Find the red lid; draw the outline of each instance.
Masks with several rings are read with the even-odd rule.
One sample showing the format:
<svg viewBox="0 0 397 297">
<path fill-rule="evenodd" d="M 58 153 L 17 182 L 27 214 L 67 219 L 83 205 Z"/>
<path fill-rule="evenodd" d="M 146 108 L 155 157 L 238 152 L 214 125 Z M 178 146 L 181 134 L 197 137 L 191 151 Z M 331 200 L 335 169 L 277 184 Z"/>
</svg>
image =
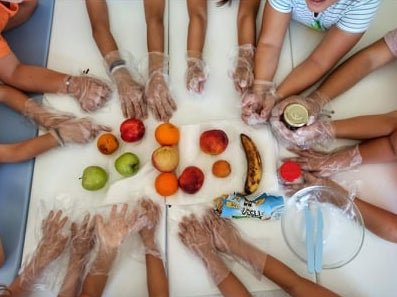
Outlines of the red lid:
<svg viewBox="0 0 397 297">
<path fill-rule="evenodd" d="M 302 171 L 301 173 L 301 168 L 299 164 L 295 162 L 291 161 L 286 161 L 281 165 L 279 169 L 279 173 L 282 179 L 287 182 L 292 182 L 301 177 Z"/>
</svg>

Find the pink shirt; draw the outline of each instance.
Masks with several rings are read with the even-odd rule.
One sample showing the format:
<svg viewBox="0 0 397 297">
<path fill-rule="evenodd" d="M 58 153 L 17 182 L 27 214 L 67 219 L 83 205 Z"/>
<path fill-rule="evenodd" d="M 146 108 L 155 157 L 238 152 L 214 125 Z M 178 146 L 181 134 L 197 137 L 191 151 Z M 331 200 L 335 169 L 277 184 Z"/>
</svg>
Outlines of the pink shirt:
<svg viewBox="0 0 397 297">
<path fill-rule="evenodd" d="M 396 57 L 397 57 L 397 28 L 393 30 L 388 32 L 385 36 L 384 39 L 392 54 Z"/>
</svg>

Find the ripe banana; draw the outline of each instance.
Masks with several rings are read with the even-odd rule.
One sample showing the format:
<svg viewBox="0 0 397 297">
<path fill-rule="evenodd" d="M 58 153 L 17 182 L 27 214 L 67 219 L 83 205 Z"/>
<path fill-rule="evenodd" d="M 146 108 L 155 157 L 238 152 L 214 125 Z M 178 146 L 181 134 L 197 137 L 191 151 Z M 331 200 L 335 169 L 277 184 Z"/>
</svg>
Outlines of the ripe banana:
<svg viewBox="0 0 397 297">
<path fill-rule="evenodd" d="M 255 144 L 250 137 L 244 134 L 240 134 L 241 142 L 246 156 L 247 164 L 247 174 L 245 182 L 245 194 L 251 194 L 255 192 L 258 188 L 262 177 L 262 163 L 260 155 L 257 149 Z"/>
</svg>

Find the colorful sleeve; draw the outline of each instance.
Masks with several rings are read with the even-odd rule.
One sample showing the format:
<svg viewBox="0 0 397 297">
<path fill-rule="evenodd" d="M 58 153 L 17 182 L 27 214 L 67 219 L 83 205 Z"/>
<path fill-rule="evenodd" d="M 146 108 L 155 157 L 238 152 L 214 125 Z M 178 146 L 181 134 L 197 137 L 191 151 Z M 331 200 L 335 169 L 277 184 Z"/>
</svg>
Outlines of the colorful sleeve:
<svg viewBox="0 0 397 297">
<path fill-rule="evenodd" d="M 396 57 L 397 57 L 397 28 L 393 30 L 388 32 L 385 36 L 384 39 L 386 43 L 392 54 Z"/>
<path fill-rule="evenodd" d="M 357 1 L 351 8 L 346 10 L 344 14 L 337 23 L 336 26 L 340 29 L 347 32 L 354 33 L 361 33 L 366 31 L 374 18 L 378 8 L 380 4 L 380 0 L 365 0 Z"/>
<path fill-rule="evenodd" d="M 292 4 L 293 0 L 269 0 L 269 4 L 272 5 L 270 6 L 279 12 L 284 13 L 290 13 L 292 10 Z"/>
<path fill-rule="evenodd" d="M 4 36 L 0 35 L 0 58 L 2 58 L 6 56 L 11 53 L 11 49 L 9 47 L 7 41 L 2 37 Z"/>
</svg>

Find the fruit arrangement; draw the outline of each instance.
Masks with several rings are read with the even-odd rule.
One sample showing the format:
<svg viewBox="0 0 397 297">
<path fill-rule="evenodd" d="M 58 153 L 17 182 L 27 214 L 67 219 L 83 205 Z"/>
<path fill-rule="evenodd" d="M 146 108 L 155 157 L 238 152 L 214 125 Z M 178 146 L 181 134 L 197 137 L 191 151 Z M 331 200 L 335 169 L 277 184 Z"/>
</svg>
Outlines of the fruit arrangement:
<svg viewBox="0 0 397 297">
<path fill-rule="evenodd" d="M 247 195 L 254 193 L 258 189 L 262 176 L 262 164 L 261 157 L 257 148 L 255 144 L 250 137 L 244 134 L 240 134 L 240 139 L 246 156 L 247 164 L 247 170 L 244 190 Z"/>
<path fill-rule="evenodd" d="M 170 196 L 176 193 L 178 189 L 178 179 L 174 172 L 177 168 L 179 163 L 179 151 L 177 146 L 179 142 L 180 135 L 178 127 L 170 123 L 162 123 L 155 129 L 155 138 L 160 145 L 161 146 L 153 151 L 151 160 L 154 167 L 161 172 L 157 177 L 154 184 L 157 193 L 162 196 Z"/>
<path fill-rule="evenodd" d="M 89 166 L 84 169 L 81 179 L 82 179 L 82 187 L 87 190 L 92 191 L 98 190 L 104 187 L 108 180 L 108 174 L 104 168 L 97 166 Z M 126 177 L 132 176 L 136 174 L 140 167 L 140 161 L 138 156 L 131 152 L 125 152 L 118 156 L 114 163 L 115 169 L 121 176 Z M 142 139 L 145 133 L 145 126 L 141 120 L 132 118 L 126 120 L 121 123 L 120 128 L 121 139 L 127 142 L 136 142 Z M 119 149 L 119 141 L 115 135 L 111 133 L 104 133 L 97 138 L 97 147 L 100 152 L 105 155 L 111 155 Z"/>
</svg>

